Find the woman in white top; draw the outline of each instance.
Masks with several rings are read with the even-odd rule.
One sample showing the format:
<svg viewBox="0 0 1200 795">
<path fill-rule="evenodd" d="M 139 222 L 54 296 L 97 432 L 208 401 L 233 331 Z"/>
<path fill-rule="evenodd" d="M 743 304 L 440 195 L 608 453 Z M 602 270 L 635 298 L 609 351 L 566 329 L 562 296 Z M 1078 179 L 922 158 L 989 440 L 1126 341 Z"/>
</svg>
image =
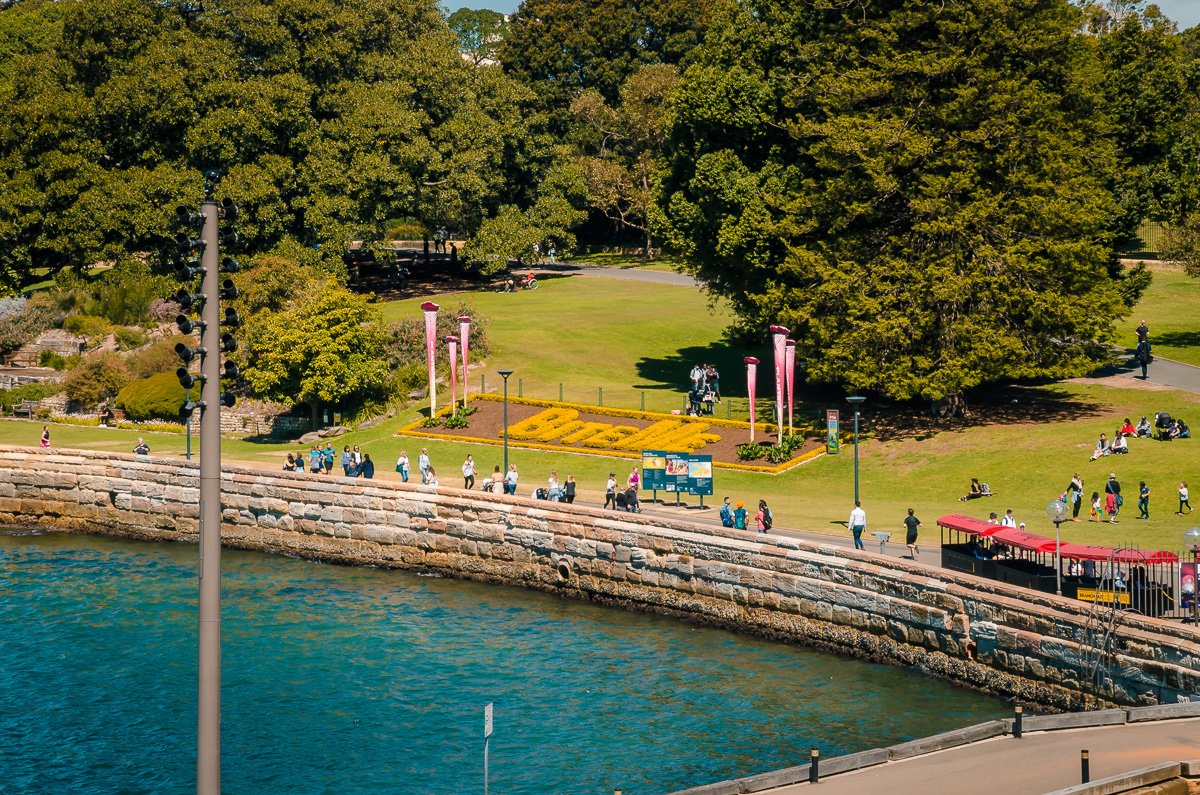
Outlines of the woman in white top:
<svg viewBox="0 0 1200 795">
<path fill-rule="evenodd" d="M 606 510 L 611 502 L 614 511 L 617 508 L 616 499 L 617 479 L 616 481 L 615 472 L 611 472 L 606 485 L 606 497 L 604 507 Z"/>
<path fill-rule="evenodd" d="M 504 474 L 501 472 L 499 464 L 494 469 L 491 479 L 490 489 L 493 494 L 497 495 L 501 495 L 505 492 Z"/>
<path fill-rule="evenodd" d="M 464 484 L 463 488 L 469 490 L 474 487 L 475 479 L 474 475 L 475 471 L 474 466 L 473 457 L 469 454 L 461 467 L 464 480 Z"/>
<path fill-rule="evenodd" d="M 505 485 L 510 495 L 516 495 L 518 476 L 517 468 L 515 464 L 510 464 L 509 469 L 505 477 Z"/>
<path fill-rule="evenodd" d="M 556 470 L 552 470 L 548 482 L 548 499 L 555 502 L 559 501 L 560 495 L 560 489 L 559 482 L 557 477 Z"/>
<path fill-rule="evenodd" d="M 402 475 L 402 482 L 407 482 L 409 477 L 410 463 L 406 451 L 401 451 L 400 455 L 396 463 L 396 471 Z"/>
<path fill-rule="evenodd" d="M 427 475 L 425 483 L 426 485 L 430 485 L 435 487 L 439 486 L 436 473 L 433 467 L 431 466 L 427 468 Z"/>
</svg>

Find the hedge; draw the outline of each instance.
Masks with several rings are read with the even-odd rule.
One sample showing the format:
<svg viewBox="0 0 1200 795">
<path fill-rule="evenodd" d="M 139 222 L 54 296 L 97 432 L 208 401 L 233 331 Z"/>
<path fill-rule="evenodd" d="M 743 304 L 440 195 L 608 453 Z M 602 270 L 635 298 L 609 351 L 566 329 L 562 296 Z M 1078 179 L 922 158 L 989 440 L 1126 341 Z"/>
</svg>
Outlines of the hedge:
<svg viewBox="0 0 1200 795">
<path fill-rule="evenodd" d="M 180 384 L 174 372 L 167 372 L 134 381 L 121 390 L 117 398 L 117 406 L 123 409 L 129 419 L 137 421 L 153 419 L 179 420 L 179 409 L 186 399 L 186 391 Z"/>
</svg>

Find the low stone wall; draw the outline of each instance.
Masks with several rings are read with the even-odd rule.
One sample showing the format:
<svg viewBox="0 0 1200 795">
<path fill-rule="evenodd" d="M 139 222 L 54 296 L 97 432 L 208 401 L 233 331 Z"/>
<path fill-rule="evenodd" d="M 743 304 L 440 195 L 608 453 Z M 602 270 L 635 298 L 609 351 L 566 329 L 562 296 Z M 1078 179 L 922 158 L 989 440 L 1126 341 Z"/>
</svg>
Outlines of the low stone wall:
<svg viewBox="0 0 1200 795">
<path fill-rule="evenodd" d="M 1053 710 L 1200 700 L 1200 634 L 1192 628 L 1137 616 L 1123 616 L 1110 635 L 1089 616 L 1090 605 L 900 560 L 783 537 L 713 529 L 676 521 L 450 489 L 435 490 L 419 485 L 229 468 L 223 472 L 223 536 L 225 545 L 343 563 L 436 571 L 456 577 L 514 584 L 615 605 L 658 612 L 869 659 L 918 666 L 947 679 Z M 198 464 L 117 454 L 0 447 L 0 464 L 8 474 L 0 486 L 0 523 L 45 526 L 76 532 L 108 533 L 146 539 L 195 540 L 198 524 Z"/>
</svg>

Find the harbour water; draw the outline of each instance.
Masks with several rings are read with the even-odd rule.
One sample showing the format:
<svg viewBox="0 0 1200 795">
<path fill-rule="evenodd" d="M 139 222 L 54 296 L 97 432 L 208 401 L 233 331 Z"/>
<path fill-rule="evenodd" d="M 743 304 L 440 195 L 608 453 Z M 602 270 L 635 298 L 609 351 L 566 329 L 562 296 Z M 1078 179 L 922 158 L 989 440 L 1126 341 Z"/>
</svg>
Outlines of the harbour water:
<svg viewBox="0 0 1200 795">
<path fill-rule="evenodd" d="M 906 669 L 870 664 L 656 616 L 611 609 L 540 593 L 391 571 L 333 566 L 254 553 L 224 552 L 223 790 L 231 794 L 482 793 L 483 706 L 495 704 L 495 729 L 490 748 L 491 793 L 560 793 L 649 795 L 805 762 L 813 745 L 829 756 L 898 742 L 1009 714 L 1002 701 Z M 138 542 L 103 537 L 13 532 L 0 534 L 0 793 L 183 793 L 194 790 L 196 634 L 196 547 Z"/>
</svg>

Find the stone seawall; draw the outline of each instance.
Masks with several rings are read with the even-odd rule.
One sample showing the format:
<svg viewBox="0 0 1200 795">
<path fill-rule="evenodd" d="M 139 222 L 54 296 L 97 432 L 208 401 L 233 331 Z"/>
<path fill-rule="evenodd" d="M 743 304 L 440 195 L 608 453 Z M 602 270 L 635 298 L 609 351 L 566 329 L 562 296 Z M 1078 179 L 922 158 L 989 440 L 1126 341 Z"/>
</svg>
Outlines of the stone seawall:
<svg viewBox="0 0 1200 795">
<path fill-rule="evenodd" d="M 450 489 L 229 467 L 222 473 L 224 545 L 341 563 L 435 571 L 456 577 L 518 585 L 619 606 L 672 614 L 688 619 L 870 659 L 920 667 L 942 677 L 1052 710 L 1200 700 L 1200 634 L 1190 627 L 1132 615 L 1122 616 L 1111 632 L 1092 615 L 1090 605 L 891 558 L 778 536 L 719 530 L 676 521 Z M 198 468 L 194 462 L 91 452 L 0 447 L 0 522 L 147 539 L 196 541 L 198 526 Z"/>
</svg>

